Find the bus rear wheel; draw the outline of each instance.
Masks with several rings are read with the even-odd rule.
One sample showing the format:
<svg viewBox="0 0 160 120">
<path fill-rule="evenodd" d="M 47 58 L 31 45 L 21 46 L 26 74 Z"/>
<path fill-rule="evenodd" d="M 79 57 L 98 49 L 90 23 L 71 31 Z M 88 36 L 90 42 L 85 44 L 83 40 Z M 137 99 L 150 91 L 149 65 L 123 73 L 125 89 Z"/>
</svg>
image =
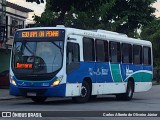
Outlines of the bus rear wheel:
<svg viewBox="0 0 160 120">
<path fill-rule="evenodd" d="M 134 85 L 132 81 L 128 81 L 126 93 L 118 94 L 116 95 L 116 99 L 119 100 L 124 100 L 128 101 L 132 99 L 134 91 Z"/>
<path fill-rule="evenodd" d="M 46 97 L 33 97 L 31 98 L 33 102 L 34 101 L 36 103 L 41 103 L 46 102 L 44 101 L 48 98 Z"/>
<path fill-rule="evenodd" d="M 74 102 L 83 103 L 87 102 L 89 99 L 91 95 L 91 90 L 89 85 L 87 81 L 84 81 L 82 84 L 81 92 L 80 96 L 77 97 L 73 97 L 72 99 Z"/>
</svg>

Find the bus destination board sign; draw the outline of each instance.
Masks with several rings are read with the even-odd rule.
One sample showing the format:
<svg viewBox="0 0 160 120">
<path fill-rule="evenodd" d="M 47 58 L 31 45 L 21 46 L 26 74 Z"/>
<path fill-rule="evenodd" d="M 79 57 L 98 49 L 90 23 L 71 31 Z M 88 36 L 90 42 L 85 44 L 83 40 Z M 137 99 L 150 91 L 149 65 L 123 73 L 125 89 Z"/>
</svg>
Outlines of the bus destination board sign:
<svg viewBox="0 0 160 120">
<path fill-rule="evenodd" d="M 60 38 L 64 37 L 64 30 L 29 30 L 27 31 L 18 31 L 16 34 L 16 38 L 56 38 L 60 37 Z"/>
</svg>

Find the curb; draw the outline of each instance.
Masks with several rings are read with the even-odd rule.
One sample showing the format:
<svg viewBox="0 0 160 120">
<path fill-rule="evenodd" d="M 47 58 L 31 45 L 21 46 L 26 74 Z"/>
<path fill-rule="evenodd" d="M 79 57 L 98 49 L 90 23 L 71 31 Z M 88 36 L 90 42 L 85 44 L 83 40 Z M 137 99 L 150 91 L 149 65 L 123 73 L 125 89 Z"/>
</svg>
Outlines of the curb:
<svg viewBox="0 0 160 120">
<path fill-rule="evenodd" d="M 8 100 L 17 99 L 26 99 L 23 97 L 0 97 L 0 101 Z"/>
<path fill-rule="evenodd" d="M 152 85 L 154 86 L 155 85 L 160 85 L 160 83 L 159 83 L 156 81 L 152 81 Z"/>
<path fill-rule="evenodd" d="M 24 99 L 26 97 L 18 96 L 13 96 L 9 94 L 9 87 L 5 86 L 0 86 L 0 91 L 2 91 L 2 94 L 0 96 L 0 101 L 8 100 L 17 99 L 17 100 L 20 99 Z"/>
</svg>

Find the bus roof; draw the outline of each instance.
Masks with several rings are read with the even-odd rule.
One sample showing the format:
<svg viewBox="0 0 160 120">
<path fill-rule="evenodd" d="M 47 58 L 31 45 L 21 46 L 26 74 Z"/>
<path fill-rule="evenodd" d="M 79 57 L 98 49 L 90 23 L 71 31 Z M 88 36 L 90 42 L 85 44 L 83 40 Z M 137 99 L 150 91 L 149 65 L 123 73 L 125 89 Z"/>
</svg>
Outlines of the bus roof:
<svg viewBox="0 0 160 120">
<path fill-rule="evenodd" d="M 59 26 L 55 27 L 42 27 L 26 28 L 17 30 L 17 31 L 32 30 L 50 29 L 64 29 L 68 35 L 78 35 L 91 38 L 100 39 L 113 41 L 126 43 L 135 44 L 139 45 L 152 46 L 151 42 L 146 40 L 142 40 L 129 37 L 127 35 L 115 32 L 103 30 L 97 29 L 99 30 L 84 30 L 80 29 L 72 28 L 62 26 Z"/>
</svg>

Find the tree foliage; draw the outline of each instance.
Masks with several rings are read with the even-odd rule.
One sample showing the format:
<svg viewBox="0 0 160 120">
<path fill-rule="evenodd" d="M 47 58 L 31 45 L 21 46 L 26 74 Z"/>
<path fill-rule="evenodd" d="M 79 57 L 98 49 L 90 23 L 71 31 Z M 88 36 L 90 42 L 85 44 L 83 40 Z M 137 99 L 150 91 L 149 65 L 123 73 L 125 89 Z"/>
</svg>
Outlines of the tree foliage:
<svg viewBox="0 0 160 120">
<path fill-rule="evenodd" d="M 129 36 L 133 36 L 134 31 L 137 29 L 138 29 L 144 25 L 145 25 L 153 19 L 155 17 L 151 14 L 155 12 L 155 8 L 151 7 L 151 4 L 155 2 L 157 0 L 117 0 L 116 3 L 116 4 L 113 9 L 113 13 L 117 13 L 116 14 L 114 17 L 115 22 L 117 20 L 123 19 L 124 17 L 128 18 L 121 24 L 119 24 L 119 25 L 116 29 L 116 31 L 128 34 Z"/>
<path fill-rule="evenodd" d="M 147 25 L 142 28 L 142 31 L 140 35 L 142 40 L 143 39 L 148 40 L 152 42 L 153 48 L 154 64 L 154 66 L 158 66 L 156 67 L 160 68 L 160 51 L 159 53 L 160 49 L 160 18 L 155 18 L 154 20 Z"/>
<path fill-rule="evenodd" d="M 157 0 L 46 0 L 46 7 L 44 13 L 42 13 L 41 17 L 35 16 L 34 19 L 36 21 L 36 25 L 39 26 L 54 26 L 58 24 L 63 24 L 70 27 L 73 27 L 85 29 L 104 29 L 118 32 L 127 34 L 128 35 L 133 37 L 136 30 L 140 28 L 152 21 L 154 17 L 154 16 L 151 14 L 155 12 L 155 7 L 154 9 L 151 5 Z M 42 0 L 25 0 L 28 2 L 35 2 L 40 3 L 45 1 Z"/>
</svg>

